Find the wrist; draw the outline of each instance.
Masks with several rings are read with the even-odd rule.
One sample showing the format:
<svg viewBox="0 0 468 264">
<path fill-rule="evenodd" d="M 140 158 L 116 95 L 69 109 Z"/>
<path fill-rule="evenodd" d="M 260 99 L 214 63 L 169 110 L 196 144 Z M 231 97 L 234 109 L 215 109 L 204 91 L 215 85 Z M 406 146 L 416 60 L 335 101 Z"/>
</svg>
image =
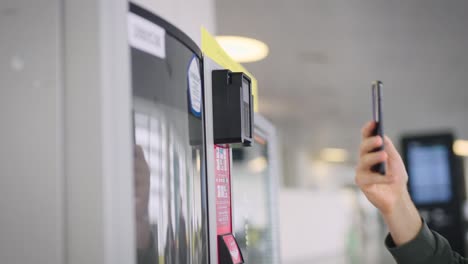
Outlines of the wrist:
<svg viewBox="0 0 468 264">
<path fill-rule="evenodd" d="M 384 218 L 385 219 L 390 219 L 388 220 L 397 219 L 404 217 L 413 210 L 414 206 L 408 191 L 404 190 L 401 194 L 397 196 L 391 204 L 391 206 L 387 207 L 386 210 L 381 210 L 381 213 Z"/>
<path fill-rule="evenodd" d="M 422 226 L 422 221 L 420 215 L 411 199 L 409 194 L 406 190 L 401 196 L 387 212 L 382 212 L 383 217 L 389 229 L 391 235 L 396 245 L 399 246 L 404 244 L 412 240 L 416 237 L 420 230 Z"/>
</svg>

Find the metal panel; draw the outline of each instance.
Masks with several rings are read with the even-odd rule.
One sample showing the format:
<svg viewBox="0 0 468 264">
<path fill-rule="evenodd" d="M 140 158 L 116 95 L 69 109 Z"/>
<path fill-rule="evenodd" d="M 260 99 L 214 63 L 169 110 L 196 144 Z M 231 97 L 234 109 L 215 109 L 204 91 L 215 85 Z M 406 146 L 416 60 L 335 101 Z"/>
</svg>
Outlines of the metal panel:
<svg viewBox="0 0 468 264">
<path fill-rule="evenodd" d="M 135 258 L 134 243 L 132 185 L 132 164 L 130 126 L 130 99 L 129 68 L 126 23 L 128 3 L 123 0 L 86 0 L 80 1 L 64 0 L 65 70 L 65 93 L 64 97 L 65 115 L 65 172 L 67 183 L 66 197 L 67 209 L 67 259 L 66 263 L 73 264 L 89 263 L 124 264 L 133 263 Z"/>
<path fill-rule="evenodd" d="M 63 118 L 62 48 L 61 1 L 27 0 L 1 0 L 0 5 L 0 122 L 1 130 L 0 139 L 0 263 L 12 264 L 33 263 L 41 263 L 60 264 L 64 263 L 64 228 L 63 151 Z"/>
<path fill-rule="evenodd" d="M 211 76 L 213 70 L 222 69 L 222 67 L 209 58 L 204 57 L 204 78 L 205 96 L 204 94 L 205 102 L 205 120 L 206 142 L 206 156 L 207 178 L 208 209 L 210 254 L 210 264 L 218 264 L 217 232 L 216 213 L 215 171 L 214 170 L 215 166 L 214 162 L 215 158 L 214 153 L 213 118 L 212 93 L 212 80 Z"/>
</svg>

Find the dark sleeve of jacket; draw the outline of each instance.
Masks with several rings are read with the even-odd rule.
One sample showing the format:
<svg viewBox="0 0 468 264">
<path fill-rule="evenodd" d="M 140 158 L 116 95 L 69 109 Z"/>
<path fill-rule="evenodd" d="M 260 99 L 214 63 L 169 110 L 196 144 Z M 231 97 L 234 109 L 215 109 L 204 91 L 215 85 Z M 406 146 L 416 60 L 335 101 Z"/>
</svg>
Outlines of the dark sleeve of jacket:
<svg viewBox="0 0 468 264">
<path fill-rule="evenodd" d="M 460 264 L 458 263 L 468 264 L 468 260 L 462 257 L 451 249 L 449 242 L 441 235 L 429 229 L 426 223 L 423 223 L 423 226 L 415 239 L 403 245 L 397 247 L 389 233 L 385 241 L 386 246 L 398 264 Z"/>
</svg>

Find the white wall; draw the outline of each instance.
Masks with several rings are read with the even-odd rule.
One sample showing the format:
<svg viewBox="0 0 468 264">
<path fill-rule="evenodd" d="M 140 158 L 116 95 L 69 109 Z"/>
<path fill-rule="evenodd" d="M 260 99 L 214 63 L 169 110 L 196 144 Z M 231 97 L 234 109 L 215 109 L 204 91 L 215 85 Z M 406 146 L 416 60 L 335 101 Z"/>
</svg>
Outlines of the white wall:
<svg viewBox="0 0 468 264">
<path fill-rule="evenodd" d="M 126 28 L 127 2 L 114 0 L 1 0 L 0 5 L 0 232 L 0 263 L 10 264 L 37 263 L 57 264 L 90 263 L 131 263 L 135 258 L 133 214 L 133 187 L 130 124 L 130 92 L 128 52 Z"/>
<path fill-rule="evenodd" d="M 216 33 L 214 0 L 133 0 L 132 2 L 146 8 L 167 20 L 183 31 L 195 41 L 200 47 L 201 43 L 200 28 L 202 25 L 208 29 L 212 34 Z"/>
<path fill-rule="evenodd" d="M 63 109 L 61 102 L 62 91 L 60 75 L 61 64 L 60 57 L 60 23 L 61 15 L 59 1 L 42 0 L 36 1 L 18 0 L 16 1 L 0 1 L 0 218 L 0 263 L 10 264 L 37 263 L 64 264 L 63 243 L 64 212 L 63 187 L 62 115 Z"/>
<path fill-rule="evenodd" d="M 284 264 L 295 264 L 318 263 L 328 264 L 363 263 L 377 263 L 383 254 L 380 250 L 383 240 L 376 210 L 358 190 L 348 187 L 354 185 L 354 168 L 351 164 L 343 163 L 329 163 L 318 160 L 302 147 L 289 145 L 285 147 L 284 163 L 286 163 L 284 175 L 288 177 L 285 182 L 287 189 L 281 190 L 280 199 L 280 222 L 282 259 Z"/>
<path fill-rule="evenodd" d="M 333 264 L 345 264 L 349 263 L 372 264 L 379 263 L 383 258 L 384 252 L 382 247 L 384 236 L 379 223 L 379 216 L 377 211 L 367 200 L 362 193 L 350 189 L 308 190 L 292 189 L 282 189 L 279 196 L 280 204 L 280 239 L 282 264 L 306 264 L 310 263 Z"/>
<path fill-rule="evenodd" d="M 286 189 L 280 191 L 280 226 L 281 254 L 283 263 L 287 264 L 312 263 L 346 263 L 347 254 L 346 241 L 352 225 L 352 221 L 353 209 L 348 201 L 349 197 L 345 193 L 336 191 L 331 192 L 323 191 L 317 192 L 293 189 Z"/>
<path fill-rule="evenodd" d="M 300 146 L 286 145 L 282 147 L 284 152 L 283 159 L 284 166 L 283 181 L 286 187 L 295 187 L 321 189 L 327 189 L 344 186 L 354 185 L 355 167 L 350 163 L 334 163 L 324 162 L 311 155 L 309 151 Z"/>
</svg>

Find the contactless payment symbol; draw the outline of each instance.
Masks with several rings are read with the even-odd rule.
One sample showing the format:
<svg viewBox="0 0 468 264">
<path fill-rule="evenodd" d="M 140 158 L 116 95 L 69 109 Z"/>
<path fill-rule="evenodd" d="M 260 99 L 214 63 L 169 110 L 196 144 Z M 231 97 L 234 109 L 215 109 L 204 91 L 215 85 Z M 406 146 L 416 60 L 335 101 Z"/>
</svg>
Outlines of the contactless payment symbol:
<svg viewBox="0 0 468 264">
<path fill-rule="evenodd" d="M 197 117 L 201 117 L 202 97 L 202 86 L 200 70 L 197 57 L 194 55 L 191 60 L 188 67 L 187 76 L 188 88 L 190 103 L 191 112 Z"/>
</svg>

